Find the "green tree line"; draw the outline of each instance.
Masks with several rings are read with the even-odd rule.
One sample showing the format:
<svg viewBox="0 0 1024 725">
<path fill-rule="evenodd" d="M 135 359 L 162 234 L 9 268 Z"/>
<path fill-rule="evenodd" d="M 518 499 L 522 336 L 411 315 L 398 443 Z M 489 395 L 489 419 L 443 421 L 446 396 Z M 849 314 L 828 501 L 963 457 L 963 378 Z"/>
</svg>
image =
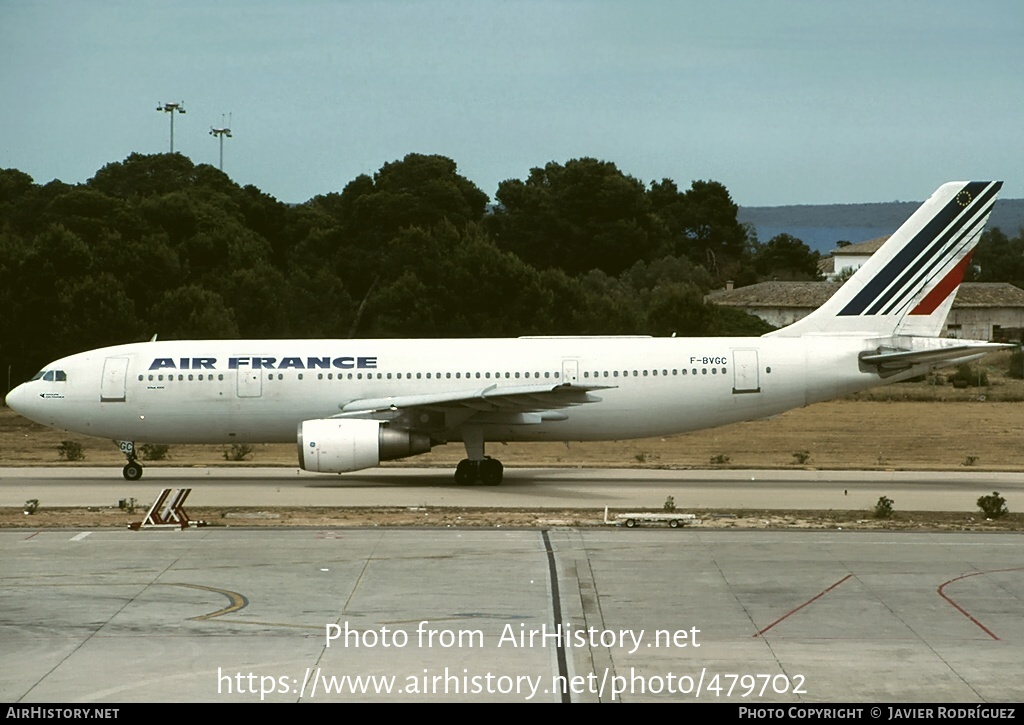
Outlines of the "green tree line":
<svg viewBox="0 0 1024 725">
<path fill-rule="evenodd" d="M 181 154 L 135 155 L 105 166 L 84 184 L 38 183 L 18 169 L 0 170 L 0 359 L 16 384 L 50 360 L 90 348 L 145 339 L 335 337 L 472 337 L 544 334 L 758 335 L 771 329 L 755 317 L 703 302 L 705 293 L 731 279 L 739 286 L 765 279 L 816 279 L 818 255 L 797 239 L 784 234 L 764 243 L 736 220 L 737 207 L 722 183 L 696 180 L 684 191 L 670 178 L 646 184 L 620 171 L 612 162 L 584 158 L 532 168 L 525 179 L 501 182 L 492 200 L 443 156 L 411 154 L 300 205 L 285 205 L 253 186 L 240 186 L 211 165 L 197 165 Z"/>
</svg>

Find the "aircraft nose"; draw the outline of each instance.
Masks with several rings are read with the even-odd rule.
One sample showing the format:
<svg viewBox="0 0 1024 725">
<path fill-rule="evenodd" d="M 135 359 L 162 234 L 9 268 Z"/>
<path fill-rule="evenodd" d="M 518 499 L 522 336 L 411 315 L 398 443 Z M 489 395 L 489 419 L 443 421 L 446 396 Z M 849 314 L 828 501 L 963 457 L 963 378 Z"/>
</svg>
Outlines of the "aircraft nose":
<svg viewBox="0 0 1024 725">
<path fill-rule="evenodd" d="M 13 410 L 21 415 L 25 415 L 31 395 L 27 390 L 26 384 L 20 384 L 8 393 L 5 399 L 6 405 Z"/>
</svg>

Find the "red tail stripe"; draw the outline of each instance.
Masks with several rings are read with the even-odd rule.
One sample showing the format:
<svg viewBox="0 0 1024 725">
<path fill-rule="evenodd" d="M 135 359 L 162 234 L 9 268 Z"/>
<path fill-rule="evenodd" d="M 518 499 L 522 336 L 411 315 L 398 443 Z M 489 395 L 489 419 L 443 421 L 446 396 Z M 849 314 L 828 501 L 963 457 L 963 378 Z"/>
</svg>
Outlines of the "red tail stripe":
<svg viewBox="0 0 1024 725">
<path fill-rule="evenodd" d="M 970 251 L 942 280 L 938 285 L 929 292 L 919 304 L 908 314 L 915 315 L 931 315 L 951 293 L 953 293 L 963 280 L 965 274 L 974 250 Z"/>
</svg>

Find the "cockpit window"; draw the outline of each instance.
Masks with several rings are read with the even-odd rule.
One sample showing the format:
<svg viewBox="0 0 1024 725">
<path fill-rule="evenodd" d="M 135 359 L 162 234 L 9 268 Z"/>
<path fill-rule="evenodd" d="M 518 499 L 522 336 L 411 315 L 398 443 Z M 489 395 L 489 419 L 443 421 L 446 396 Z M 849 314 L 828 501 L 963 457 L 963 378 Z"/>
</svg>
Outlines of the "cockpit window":
<svg viewBox="0 0 1024 725">
<path fill-rule="evenodd" d="M 66 372 L 62 370 L 40 370 L 31 380 L 33 381 L 41 379 L 45 381 L 58 382 L 63 382 L 67 380 Z"/>
</svg>

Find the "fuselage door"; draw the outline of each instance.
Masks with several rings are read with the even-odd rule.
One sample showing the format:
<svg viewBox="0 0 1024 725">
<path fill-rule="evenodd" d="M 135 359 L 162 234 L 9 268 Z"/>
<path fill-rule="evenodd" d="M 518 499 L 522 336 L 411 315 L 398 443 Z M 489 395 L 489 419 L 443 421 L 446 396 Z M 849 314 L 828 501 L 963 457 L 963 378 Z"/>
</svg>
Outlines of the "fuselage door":
<svg viewBox="0 0 1024 725">
<path fill-rule="evenodd" d="M 734 383 L 733 394 L 754 393 L 760 393 L 758 354 L 757 350 L 733 350 L 733 359 Z"/>
<path fill-rule="evenodd" d="M 239 367 L 237 370 L 237 396 L 241 398 L 253 398 L 260 397 L 262 392 L 262 374 L 260 370 L 256 370 L 246 367 Z"/>
<path fill-rule="evenodd" d="M 129 361 L 128 357 L 110 357 L 105 360 L 103 370 L 101 382 L 100 397 L 100 402 L 126 402 L 126 380 Z"/>
<path fill-rule="evenodd" d="M 562 363 L 562 383 L 577 383 L 579 372 L 579 364 L 577 359 L 565 359 Z"/>
</svg>

